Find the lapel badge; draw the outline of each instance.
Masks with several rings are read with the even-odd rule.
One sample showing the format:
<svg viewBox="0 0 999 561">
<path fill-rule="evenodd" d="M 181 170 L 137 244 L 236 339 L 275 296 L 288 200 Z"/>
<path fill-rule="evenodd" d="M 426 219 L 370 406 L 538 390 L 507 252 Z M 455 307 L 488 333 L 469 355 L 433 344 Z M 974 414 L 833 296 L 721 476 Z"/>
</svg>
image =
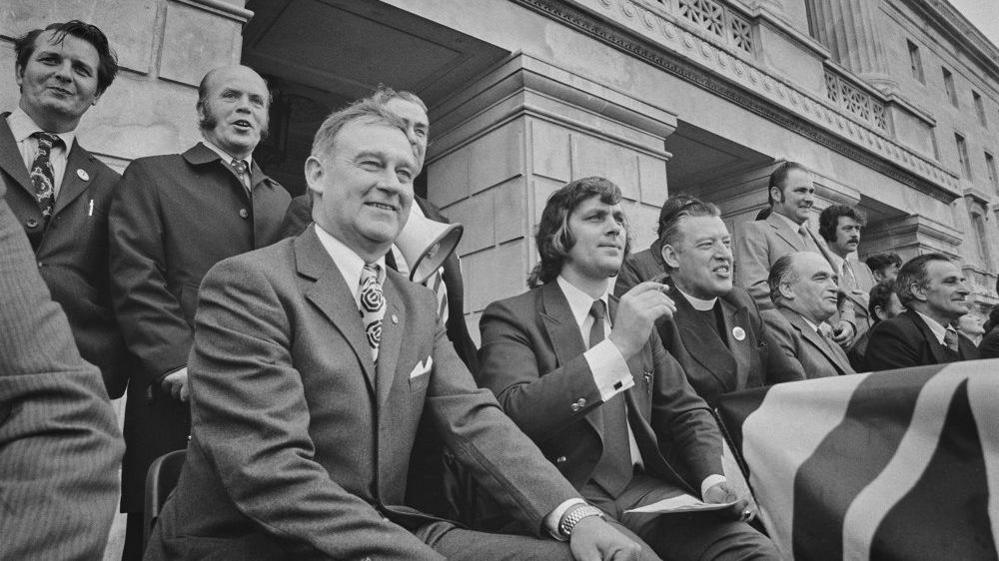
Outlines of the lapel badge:
<svg viewBox="0 0 999 561">
<path fill-rule="evenodd" d="M 743 328 L 739 326 L 735 326 L 732 330 L 732 334 L 736 341 L 743 341 L 746 337 L 746 333 Z"/>
<path fill-rule="evenodd" d="M 398 318 L 396 314 L 392 314 L 391 316 L 391 320 L 393 324 L 398 324 Z"/>
<path fill-rule="evenodd" d="M 90 178 L 88 173 L 85 170 L 77 168 L 76 172 L 77 176 L 82 180 L 85 181 L 89 181 Z"/>
</svg>

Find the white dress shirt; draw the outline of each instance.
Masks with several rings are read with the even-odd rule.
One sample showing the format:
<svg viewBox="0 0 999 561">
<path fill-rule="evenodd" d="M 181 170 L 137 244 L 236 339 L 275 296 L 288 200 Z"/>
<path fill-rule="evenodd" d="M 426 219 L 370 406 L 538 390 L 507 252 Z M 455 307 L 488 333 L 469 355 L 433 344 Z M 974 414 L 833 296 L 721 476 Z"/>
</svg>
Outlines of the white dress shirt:
<svg viewBox="0 0 999 561">
<path fill-rule="evenodd" d="M 19 106 L 7 118 L 7 123 L 12 133 L 26 167 L 29 172 L 34 161 L 38 154 L 38 139 L 30 137 L 35 132 L 46 132 L 33 121 Z M 53 146 L 50 152 L 50 161 L 53 167 L 54 197 L 57 199 L 60 192 L 67 165 L 69 151 L 71 150 L 75 141 L 75 131 L 61 133 L 50 133 L 60 138 L 64 144 Z"/>
</svg>

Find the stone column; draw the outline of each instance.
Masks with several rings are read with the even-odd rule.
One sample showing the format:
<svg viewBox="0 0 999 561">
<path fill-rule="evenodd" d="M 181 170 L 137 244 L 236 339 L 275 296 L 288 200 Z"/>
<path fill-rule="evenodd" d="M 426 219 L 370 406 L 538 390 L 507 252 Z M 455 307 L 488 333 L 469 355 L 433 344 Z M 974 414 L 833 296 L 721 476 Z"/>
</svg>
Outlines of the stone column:
<svg viewBox="0 0 999 561">
<path fill-rule="evenodd" d="M 659 207 L 666 196 L 666 163 L 670 155 L 664 149 L 665 138 L 676 129 L 676 115 L 524 54 L 515 55 L 458 94 L 430 109 L 433 141 L 428 149 L 428 197 L 450 220 L 466 226 L 458 250 L 465 278 L 465 309 L 473 335 L 477 340 L 479 314 L 491 301 L 524 292 L 528 273 L 538 260 L 533 235 L 549 194 L 571 180 L 599 174 L 615 182 L 624 192 L 623 205 L 631 223 L 632 240 L 636 247 L 647 247 L 655 234 Z"/>
<path fill-rule="evenodd" d="M 885 48 L 881 38 L 884 28 L 878 2 L 869 0 L 808 0 L 811 29 L 815 38 L 830 50 L 835 60 L 884 93 L 897 91 L 898 83 L 890 76 Z"/>
</svg>

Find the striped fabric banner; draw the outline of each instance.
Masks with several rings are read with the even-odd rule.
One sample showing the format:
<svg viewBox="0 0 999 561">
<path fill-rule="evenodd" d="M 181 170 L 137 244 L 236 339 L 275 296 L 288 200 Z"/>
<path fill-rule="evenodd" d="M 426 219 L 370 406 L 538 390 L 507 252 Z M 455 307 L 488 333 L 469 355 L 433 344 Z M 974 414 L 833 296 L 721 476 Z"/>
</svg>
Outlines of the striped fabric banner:
<svg viewBox="0 0 999 561">
<path fill-rule="evenodd" d="M 797 561 L 941 561 L 999 561 L 996 545 L 999 540 L 999 359 L 849 376 L 829 377 L 730 394 L 720 400 L 718 414 L 749 475 L 749 481 L 760 507 L 760 517 L 780 550 Z"/>
</svg>

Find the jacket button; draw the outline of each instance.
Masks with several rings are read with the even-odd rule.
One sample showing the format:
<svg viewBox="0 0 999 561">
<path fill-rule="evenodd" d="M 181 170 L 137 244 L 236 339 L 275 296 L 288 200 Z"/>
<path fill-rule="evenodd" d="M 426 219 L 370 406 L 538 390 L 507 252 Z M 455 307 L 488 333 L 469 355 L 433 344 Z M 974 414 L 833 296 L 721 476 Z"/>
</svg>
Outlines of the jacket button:
<svg viewBox="0 0 999 561">
<path fill-rule="evenodd" d="M 36 218 L 32 217 L 33 218 L 28 218 L 25 223 L 28 228 L 34 228 L 38 226 L 39 222 Z"/>
<path fill-rule="evenodd" d="M 581 408 L 578 403 L 573 402 L 570 407 L 571 411 L 575 413 L 578 412 Z"/>
<path fill-rule="evenodd" d="M 581 408 L 585 407 L 588 401 L 584 398 L 579 398 L 576 403 Z"/>
<path fill-rule="evenodd" d="M 239 210 L 239 214 L 241 218 L 246 219 L 248 218 L 249 214 L 248 210 L 245 208 L 243 208 Z"/>
<path fill-rule="evenodd" d="M 567 459 L 565 456 L 560 456 L 556 458 L 555 463 L 559 464 L 564 463 L 568 460 Z"/>
</svg>

